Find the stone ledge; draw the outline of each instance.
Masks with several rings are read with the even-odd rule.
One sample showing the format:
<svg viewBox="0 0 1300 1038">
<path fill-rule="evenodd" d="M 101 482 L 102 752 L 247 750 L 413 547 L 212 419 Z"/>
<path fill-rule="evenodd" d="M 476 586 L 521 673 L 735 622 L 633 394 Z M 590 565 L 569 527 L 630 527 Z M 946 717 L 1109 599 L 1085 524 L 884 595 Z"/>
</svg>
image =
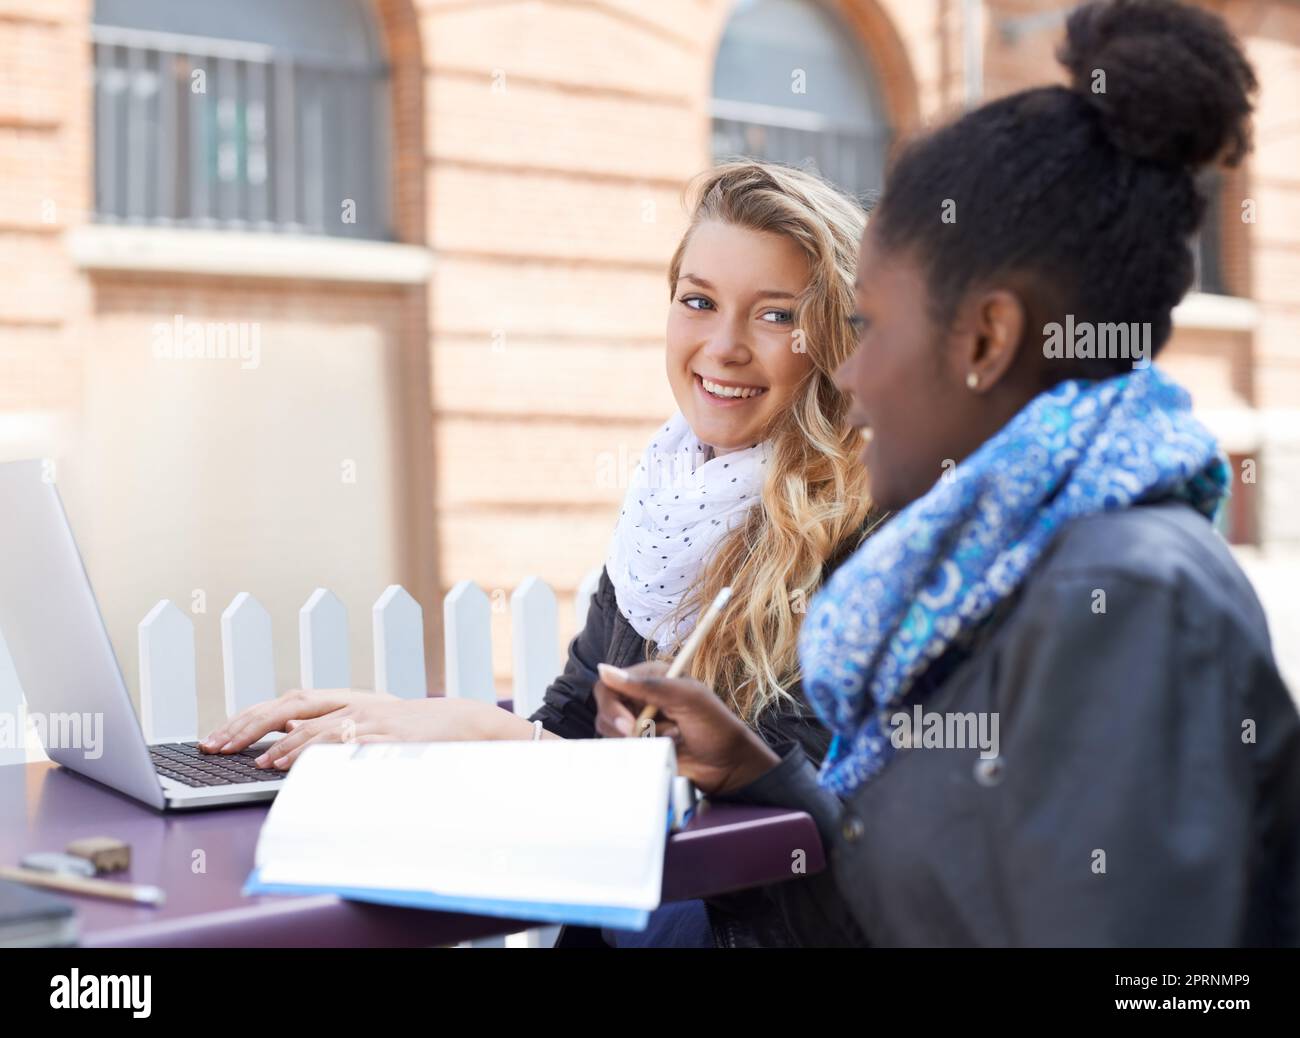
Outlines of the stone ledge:
<svg viewBox="0 0 1300 1038">
<path fill-rule="evenodd" d="M 241 277 L 398 284 L 420 284 L 426 282 L 433 268 L 432 251 L 421 246 L 387 242 L 353 240 L 318 236 L 252 232 L 87 224 L 70 229 L 63 238 L 73 262 L 82 269 Z"/>
<path fill-rule="evenodd" d="M 1300 409 L 1271 408 L 1257 409 L 1244 404 L 1240 406 L 1209 408 L 1196 408 L 1195 412 L 1220 442 L 1224 449 L 1232 453 L 1252 454 L 1263 448 L 1279 449 L 1290 448 L 1300 451 Z"/>
<path fill-rule="evenodd" d="M 1241 331 L 1251 331 L 1257 327 L 1259 320 L 1259 306 L 1251 299 L 1193 292 L 1188 294 L 1173 312 L 1174 326 L 1208 330 Z"/>
</svg>

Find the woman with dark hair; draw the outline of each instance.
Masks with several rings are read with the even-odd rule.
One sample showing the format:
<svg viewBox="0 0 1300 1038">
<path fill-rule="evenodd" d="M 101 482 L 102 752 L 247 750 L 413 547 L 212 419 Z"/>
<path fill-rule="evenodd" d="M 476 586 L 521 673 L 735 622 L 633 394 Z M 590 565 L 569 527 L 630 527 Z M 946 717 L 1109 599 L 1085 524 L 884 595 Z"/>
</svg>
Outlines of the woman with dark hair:
<svg viewBox="0 0 1300 1038">
<path fill-rule="evenodd" d="M 863 453 L 876 503 L 899 512 L 838 570 L 811 606 L 799 639 L 807 695 L 835 737 L 819 775 L 796 747 L 767 746 L 734 720 L 700 681 L 664 679 L 662 665 L 604 670 L 596 691 L 605 724 L 626 732 L 644 702 L 669 719 L 682 770 L 713 795 L 806 809 L 817 821 L 831 863 L 827 873 L 772 890 L 804 942 L 942 945 L 1211 945 L 1296 943 L 1300 938 L 1300 719 L 1275 667 L 1264 617 L 1251 588 L 1209 520 L 1229 490 L 1230 472 L 1212 436 L 1192 417 L 1187 395 L 1148 361 L 1170 336 L 1171 312 L 1193 280 L 1188 242 L 1206 210 L 1194 178 L 1200 167 L 1245 153 L 1254 73 L 1219 17 L 1167 1 L 1086 4 L 1069 18 L 1062 59 L 1074 82 L 1000 98 L 914 143 L 901 154 L 862 243 L 856 289 L 859 346 L 835 376 L 868 443 Z"/>
</svg>

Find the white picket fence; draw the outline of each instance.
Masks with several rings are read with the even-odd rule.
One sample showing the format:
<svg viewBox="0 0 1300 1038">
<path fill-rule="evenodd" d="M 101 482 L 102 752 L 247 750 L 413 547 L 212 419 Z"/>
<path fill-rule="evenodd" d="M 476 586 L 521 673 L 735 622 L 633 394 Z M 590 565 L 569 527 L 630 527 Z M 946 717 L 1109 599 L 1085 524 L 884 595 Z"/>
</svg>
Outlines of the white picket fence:
<svg viewBox="0 0 1300 1038">
<path fill-rule="evenodd" d="M 329 589 L 317 588 L 298 611 L 299 683 L 303 689 L 366 687 L 410 699 L 427 697 L 422 607 L 401 585 L 390 585 L 371 607 L 374 665 L 373 682 L 354 681 L 349 650 L 349 624 L 346 606 Z M 141 725 L 149 742 L 193 741 L 198 735 L 194 624 L 170 599 L 159 601 L 138 626 Z M 514 713 L 526 717 L 540 707 L 545 690 L 560 670 L 558 610 L 555 592 L 538 577 L 528 577 L 510 594 Z M 497 703 L 492 656 L 492 604 L 486 592 L 472 581 L 460 581 L 443 601 L 445 695 Z M 277 696 L 272 625 L 269 613 L 251 593 L 239 592 L 221 615 L 225 712 L 229 716 Z M 579 630 L 601 571 L 596 570 L 584 578 L 573 600 Z"/>
<path fill-rule="evenodd" d="M 325 587 L 315 590 L 298 612 L 299 684 L 304 689 L 367 687 L 411 699 L 427 696 L 422 606 L 399 585 L 390 585 L 370 610 L 375 663 L 372 682 L 352 673 L 347 609 L 339 598 Z M 162 599 L 147 614 L 138 627 L 140 722 L 149 743 L 193 741 L 199 737 L 194 623 L 170 600 Z M 541 579 L 529 576 L 510 594 L 514 713 L 528 717 L 541 703 L 546 688 L 561 669 L 557 600 L 554 591 Z M 271 615 L 252 594 L 240 591 L 221 615 L 221 630 L 225 711 L 228 717 L 277 695 Z M 497 703 L 492 657 L 492 604 L 486 592 L 472 581 L 461 581 L 444 597 L 445 694 Z M 0 639 L 0 709 L 17 719 L 23 695 L 6 649 Z M 584 578 L 574 596 L 576 627 L 580 631 L 600 574 L 598 568 Z M 21 763 L 33 758 L 19 743 L 0 752 L 0 764 Z"/>
</svg>

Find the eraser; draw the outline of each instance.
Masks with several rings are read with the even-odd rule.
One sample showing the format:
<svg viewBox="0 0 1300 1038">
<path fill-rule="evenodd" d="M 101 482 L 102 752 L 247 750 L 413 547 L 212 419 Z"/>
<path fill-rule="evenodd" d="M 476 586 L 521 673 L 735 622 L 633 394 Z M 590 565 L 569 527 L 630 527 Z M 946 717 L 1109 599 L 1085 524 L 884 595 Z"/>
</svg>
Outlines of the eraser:
<svg viewBox="0 0 1300 1038">
<path fill-rule="evenodd" d="M 66 849 L 68 853 L 87 860 L 93 865 L 97 873 L 108 873 L 128 869 L 130 865 L 130 846 L 123 841 L 112 837 L 98 836 L 78 839 L 67 845 Z"/>
</svg>

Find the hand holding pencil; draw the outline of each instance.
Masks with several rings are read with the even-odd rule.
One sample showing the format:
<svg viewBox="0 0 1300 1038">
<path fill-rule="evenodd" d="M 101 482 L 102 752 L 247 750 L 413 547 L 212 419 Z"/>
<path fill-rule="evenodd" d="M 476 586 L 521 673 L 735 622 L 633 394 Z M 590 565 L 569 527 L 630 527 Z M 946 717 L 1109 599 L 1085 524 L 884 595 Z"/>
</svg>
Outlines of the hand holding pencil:
<svg viewBox="0 0 1300 1038">
<path fill-rule="evenodd" d="M 732 594 L 732 587 L 726 586 L 720 590 L 694 628 L 670 665 L 665 677 L 669 679 L 675 679 L 683 676 L 690 664 L 692 658 L 720 617 Z M 647 723 L 652 722 L 657 712 L 657 707 L 653 704 L 647 704 L 641 712 L 633 731 L 628 733 L 629 736 L 640 736 L 645 733 Z"/>
<path fill-rule="evenodd" d="M 594 690 L 598 710 L 596 730 L 604 736 L 633 736 L 644 730 L 643 725 L 659 714 L 667 720 L 658 733 L 675 741 L 679 773 L 691 779 L 704 793 L 726 792 L 744 785 L 779 762 L 779 758 L 715 691 L 697 680 L 683 676 L 691 658 L 718 619 L 731 592 L 728 587 L 712 602 L 670 666 L 659 660 L 622 669 L 601 663 L 598 668 L 601 677 Z"/>
</svg>

